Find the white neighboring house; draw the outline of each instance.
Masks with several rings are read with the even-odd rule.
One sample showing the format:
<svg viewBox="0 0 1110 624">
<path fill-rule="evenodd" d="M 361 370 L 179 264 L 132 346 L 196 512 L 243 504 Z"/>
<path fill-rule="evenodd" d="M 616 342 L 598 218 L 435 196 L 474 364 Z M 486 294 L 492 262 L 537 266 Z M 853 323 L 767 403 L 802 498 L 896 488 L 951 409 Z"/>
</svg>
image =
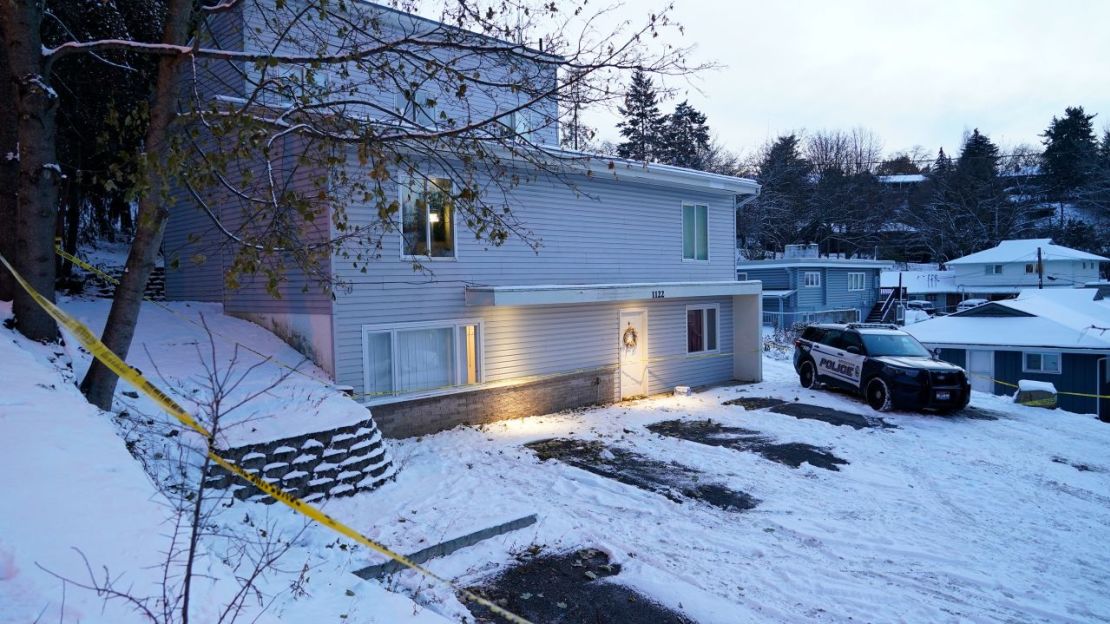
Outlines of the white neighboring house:
<svg viewBox="0 0 1110 624">
<path fill-rule="evenodd" d="M 953 310 L 960 300 L 971 298 L 997 299 L 1014 296 L 1025 288 L 1076 288 L 1099 280 L 1101 263 L 1110 263 L 1108 258 L 1054 244 L 1050 238 L 1007 240 L 992 248 L 949 261 L 947 271 L 885 271 L 881 278 L 883 288 L 895 288 L 901 283 L 910 299 L 928 299 L 941 311 Z"/>
<path fill-rule="evenodd" d="M 939 349 L 941 359 L 965 367 L 969 372 L 973 389 L 994 394 L 1012 394 L 1021 379 L 1052 383 L 1061 394 L 1058 403 L 1061 409 L 1081 413 L 1095 413 L 1105 420 L 1110 418 L 1110 300 L 1105 299 L 1098 288 L 1023 290 L 1017 298 L 990 302 L 962 312 L 906 326 L 905 330 L 931 349 Z"/>
</svg>

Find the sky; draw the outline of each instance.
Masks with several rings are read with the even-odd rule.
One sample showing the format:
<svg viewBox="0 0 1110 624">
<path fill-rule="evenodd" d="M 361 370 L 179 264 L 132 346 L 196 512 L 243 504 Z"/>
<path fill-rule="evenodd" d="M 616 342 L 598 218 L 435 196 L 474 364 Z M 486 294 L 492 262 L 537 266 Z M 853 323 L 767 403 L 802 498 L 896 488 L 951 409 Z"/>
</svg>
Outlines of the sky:
<svg viewBox="0 0 1110 624">
<path fill-rule="evenodd" d="M 792 130 L 868 128 L 880 136 L 887 154 L 920 145 L 932 154 L 942 145 L 949 153 L 957 151 L 965 132 L 977 127 L 1004 147 L 1025 143 L 1040 145 L 1040 135 L 1054 115 L 1061 116 L 1066 106 L 1080 105 L 1099 115 L 1094 122 L 1099 133 L 1110 124 L 1110 0 L 984 0 L 899 2 L 859 0 L 787 0 L 774 1 L 676 0 L 672 14 L 685 28 L 685 36 L 670 41 L 695 47 L 692 60 L 718 63 L 723 67 L 673 84 L 692 105 L 707 114 L 709 126 L 727 148 L 748 155 L 769 139 Z M 595 110 L 589 119 L 604 139 L 617 140 L 615 113 Z M 663 2 L 630 0 L 618 11 L 637 22 Z M 668 113 L 676 102 L 674 98 L 662 106 Z"/>
</svg>

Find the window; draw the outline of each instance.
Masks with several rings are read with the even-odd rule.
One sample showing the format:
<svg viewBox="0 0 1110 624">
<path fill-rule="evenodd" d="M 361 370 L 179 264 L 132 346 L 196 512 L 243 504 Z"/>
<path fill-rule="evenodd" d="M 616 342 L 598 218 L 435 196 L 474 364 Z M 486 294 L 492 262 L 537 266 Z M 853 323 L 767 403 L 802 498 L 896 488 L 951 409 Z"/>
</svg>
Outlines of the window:
<svg viewBox="0 0 1110 624">
<path fill-rule="evenodd" d="M 999 275 L 1003 273 L 1003 265 L 997 264 L 993 265 L 985 265 L 985 273 L 988 275 Z"/>
<path fill-rule="evenodd" d="M 481 383 L 482 374 L 480 339 L 480 324 L 465 322 L 419 323 L 384 329 L 365 328 L 363 337 L 366 392 L 373 398 L 423 391 L 440 390 L 454 386 Z"/>
<path fill-rule="evenodd" d="M 717 305 L 706 306 L 687 307 L 687 353 L 713 352 L 718 350 L 719 310 Z"/>
<path fill-rule="evenodd" d="M 436 102 L 427 91 L 416 89 L 409 94 L 400 93 L 395 96 L 395 109 L 398 114 L 407 121 L 423 126 L 430 126 L 435 124 L 436 116 Z"/>
<path fill-rule="evenodd" d="M 423 256 L 433 258 L 452 258 L 455 254 L 454 240 L 455 230 L 451 180 L 442 178 L 428 178 L 414 175 L 403 187 L 401 204 L 402 254 L 406 256 Z"/>
<path fill-rule="evenodd" d="M 821 273 L 815 271 L 813 272 L 803 272 L 803 286 L 808 288 L 813 287 L 821 287 Z"/>
<path fill-rule="evenodd" d="M 737 280 L 740 281 L 747 281 L 748 279 L 748 273 L 744 272 L 738 272 L 737 275 Z"/>
<path fill-rule="evenodd" d="M 682 204 L 683 260 L 708 261 L 708 209 L 706 205 L 700 204 Z"/>
<path fill-rule="evenodd" d="M 1027 274 L 1031 274 L 1035 272 L 1035 264 L 1031 263 L 1027 263 L 1025 266 L 1025 273 Z"/>
<path fill-rule="evenodd" d="M 1057 353 L 1023 353 L 1023 372 L 1032 372 L 1053 374 L 1057 374 L 1061 373 L 1061 355 Z"/>
<path fill-rule="evenodd" d="M 861 291 L 865 289 L 865 273 L 861 272 L 848 273 L 848 291 Z"/>
</svg>

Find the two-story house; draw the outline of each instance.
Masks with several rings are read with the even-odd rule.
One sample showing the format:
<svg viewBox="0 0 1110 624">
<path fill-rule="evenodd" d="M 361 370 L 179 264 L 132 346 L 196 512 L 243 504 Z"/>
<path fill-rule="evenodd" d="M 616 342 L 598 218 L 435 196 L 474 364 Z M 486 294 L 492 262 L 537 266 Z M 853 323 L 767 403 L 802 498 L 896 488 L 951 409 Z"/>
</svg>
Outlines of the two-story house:
<svg viewBox="0 0 1110 624">
<path fill-rule="evenodd" d="M 1013 297 L 1023 290 L 1033 288 L 1078 288 L 1099 280 L 1102 263 L 1110 263 L 1108 258 L 1055 244 L 1049 239 L 1018 239 L 1002 241 L 998 246 L 946 262 L 946 271 L 887 271 L 882 276 L 883 288 L 894 288 L 901 284 L 910 299 L 924 299 L 933 302 L 939 311 L 953 311 L 960 301 L 971 298 L 994 300 Z"/>
<path fill-rule="evenodd" d="M 763 285 L 763 324 L 776 328 L 788 328 L 798 323 L 825 322 L 856 322 L 868 319 L 881 303 L 879 274 L 882 270 L 891 266 L 892 262 L 862 259 L 845 259 L 819 257 L 817 245 L 788 245 L 783 258 L 756 261 L 742 260 L 737 262 L 737 281 L 760 280 Z"/>
<path fill-rule="evenodd" d="M 230 256 L 208 215 L 184 207 L 171 217 L 164 247 L 192 261 L 170 264 L 166 279 L 167 298 L 221 301 L 226 312 L 264 325 L 289 341 L 370 406 L 379 427 L 390 436 L 420 435 L 453 426 L 542 413 L 672 390 L 676 385 L 699 386 L 734 380 L 761 380 L 760 282 L 734 279 L 736 198 L 755 195 L 760 187 L 750 180 L 654 164 L 572 155 L 561 162 L 559 176 L 520 165 L 519 183 L 496 191 L 538 243 L 538 248 L 512 236 L 500 247 L 476 238 L 451 197 L 452 173 L 443 158 L 416 159 L 418 172 L 391 175 L 383 191 L 400 202 L 398 227 L 384 229 L 372 259 L 360 265 L 349 261 L 359 250 L 347 246 L 327 259 L 319 271 L 348 286 L 329 293 L 313 287 L 306 276 L 291 275 L 277 299 L 267 294 L 260 280 L 246 280 L 235 289 L 223 282 Z M 266 49 L 266 40 L 251 36 L 255 16 L 248 2 L 220 27 L 236 35 L 224 37 L 245 49 Z M 556 145 L 552 103 L 541 103 L 533 113 L 546 123 L 530 122 L 532 143 Z M 381 219 L 376 204 L 354 200 L 344 211 L 349 224 L 372 224 Z M 367 174 L 353 155 L 323 174 L 348 177 Z M 489 108 L 518 106 L 519 95 L 490 93 Z M 368 4 L 364 10 L 381 10 L 384 18 L 420 24 L 425 20 Z M 330 214 L 310 224 L 322 238 L 337 234 Z M 556 157 L 566 153 L 546 146 L 543 153 Z M 379 93 L 382 102 L 393 102 L 395 94 Z"/>
</svg>

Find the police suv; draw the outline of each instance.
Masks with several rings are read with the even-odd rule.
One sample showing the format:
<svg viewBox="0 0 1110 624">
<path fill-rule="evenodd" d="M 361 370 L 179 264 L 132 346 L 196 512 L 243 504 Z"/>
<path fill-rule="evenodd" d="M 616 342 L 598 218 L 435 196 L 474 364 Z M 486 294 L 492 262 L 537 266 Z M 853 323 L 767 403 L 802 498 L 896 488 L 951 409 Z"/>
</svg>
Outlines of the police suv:
<svg viewBox="0 0 1110 624">
<path fill-rule="evenodd" d="M 966 373 L 962 368 L 936 359 L 920 342 L 894 325 L 851 323 L 847 324 L 821 324 L 808 326 L 795 343 L 794 364 L 802 387 L 813 388 L 826 384 L 862 394 L 872 409 L 883 411 L 891 408 L 935 410 L 946 414 L 966 407 L 970 397 L 970 387 Z"/>
</svg>

